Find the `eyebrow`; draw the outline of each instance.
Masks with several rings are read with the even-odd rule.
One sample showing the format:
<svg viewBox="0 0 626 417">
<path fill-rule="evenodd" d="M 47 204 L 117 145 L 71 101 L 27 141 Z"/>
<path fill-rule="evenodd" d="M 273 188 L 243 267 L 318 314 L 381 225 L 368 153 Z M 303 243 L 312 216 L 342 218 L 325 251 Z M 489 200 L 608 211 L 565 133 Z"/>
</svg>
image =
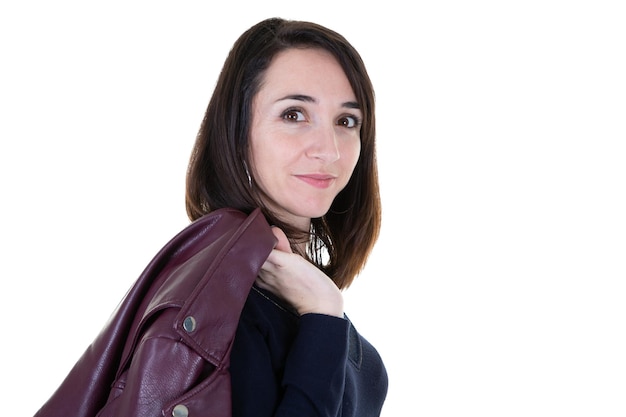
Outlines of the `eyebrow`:
<svg viewBox="0 0 626 417">
<path fill-rule="evenodd" d="M 316 99 L 310 96 L 301 94 L 291 94 L 293 95 L 288 95 L 281 98 L 275 101 L 277 102 L 285 100 L 294 100 L 307 102 L 316 103 L 317 101 Z M 342 107 L 354 109 L 361 109 L 360 105 L 354 101 L 350 101 L 342 103 Z"/>
</svg>

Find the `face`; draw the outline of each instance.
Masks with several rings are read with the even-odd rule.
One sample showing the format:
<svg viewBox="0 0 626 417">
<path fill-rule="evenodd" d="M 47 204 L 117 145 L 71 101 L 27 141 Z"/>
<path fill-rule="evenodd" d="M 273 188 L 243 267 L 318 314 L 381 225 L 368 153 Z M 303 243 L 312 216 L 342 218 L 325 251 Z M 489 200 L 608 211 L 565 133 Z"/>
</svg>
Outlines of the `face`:
<svg viewBox="0 0 626 417">
<path fill-rule="evenodd" d="M 264 202 L 281 220 L 308 232 L 311 218 L 323 216 L 329 209 L 335 197 L 346 186 L 356 165 L 360 151 L 360 131 L 362 115 L 354 93 L 346 76 L 336 59 L 329 53 L 320 49 L 289 49 L 278 54 L 267 69 L 259 90 L 252 103 L 252 119 L 250 137 L 250 160 L 256 184 L 266 195 Z"/>
</svg>

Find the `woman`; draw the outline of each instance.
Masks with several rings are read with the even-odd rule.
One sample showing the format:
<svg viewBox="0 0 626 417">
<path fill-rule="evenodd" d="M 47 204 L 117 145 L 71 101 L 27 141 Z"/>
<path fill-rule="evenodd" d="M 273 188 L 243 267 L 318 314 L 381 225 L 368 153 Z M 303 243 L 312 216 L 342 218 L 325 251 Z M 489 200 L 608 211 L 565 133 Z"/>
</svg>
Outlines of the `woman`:
<svg viewBox="0 0 626 417">
<path fill-rule="evenodd" d="M 341 289 L 346 289 L 363 266 L 378 235 L 380 224 L 380 205 L 375 154 L 374 96 L 372 86 L 360 56 L 342 36 L 326 28 L 311 23 L 270 19 L 253 26 L 238 39 L 226 60 L 197 138 L 189 167 L 187 190 L 187 211 L 192 220 L 218 208 L 233 207 L 248 213 L 257 206 L 262 208 L 279 241 L 264 265 L 242 314 L 231 358 L 233 416 L 306 415 L 378 416 L 386 394 L 387 380 L 383 365 L 375 350 L 359 335 L 344 317 Z"/>
<path fill-rule="evenodd" d="M 131 289 L 110 321 L 48 402 L 37 412 L 37 417 L 77 416 L 228 415 L 239 416 L 379 416 L 387 390 L 387 374 L 376 350 L 360 336 L 344 314 L 341 290 L 347 288 L 365 263 L 380 229 L 380 210 L 374 140 L 374 100 L 372 87 L 363 63 L 354 48 L 340 35 L 314 23 L 268 19 L 250 28 L 236 42 L 225 63 L 198 134 L 188 169 L 186 204 L 192 224 L 161 250 Z M 234 229 L 224 226 L 223 218 L 238 222 L 248 217 Z M 232 306 L 245 302 L 242 310 Z"/>
</svg>

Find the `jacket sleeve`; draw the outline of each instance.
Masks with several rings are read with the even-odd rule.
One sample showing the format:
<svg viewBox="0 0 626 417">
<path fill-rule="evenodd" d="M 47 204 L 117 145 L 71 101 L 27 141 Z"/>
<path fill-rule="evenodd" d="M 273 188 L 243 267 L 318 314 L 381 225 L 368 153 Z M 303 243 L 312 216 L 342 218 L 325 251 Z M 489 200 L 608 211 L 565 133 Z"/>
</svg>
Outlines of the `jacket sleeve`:
<svg viewBox="0 0 626 417">
<path fill-rule="evenodd" d="M 316 416 L 330 417 L 339 415 L 343 398 L 348 354 L 349 320 L 320 314 L 306 314 L 301 316 L 292 343 L 272 339 L 276 334 L 267 333 L 261 328 L 248 325 L 239 329 L 237 336 L 240 340 L 238 347 L 246 352 L 236 352 L 237 360 L 231 361 L 231 374 L 233 378 L 233 417 L 271 417 Z M 285 346 L 286 352 L 276 352 L 276 346 Z"/>
</svg>

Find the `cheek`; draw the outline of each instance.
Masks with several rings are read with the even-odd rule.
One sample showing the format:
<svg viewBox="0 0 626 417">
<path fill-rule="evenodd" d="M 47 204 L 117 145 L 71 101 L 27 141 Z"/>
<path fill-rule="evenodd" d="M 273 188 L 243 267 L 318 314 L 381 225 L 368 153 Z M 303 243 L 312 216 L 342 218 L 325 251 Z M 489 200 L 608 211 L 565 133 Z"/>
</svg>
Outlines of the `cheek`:
<svg viewBox="0 0 626 417">
<path fill-rule="evenodd" d="M 264 189 L 263 185 L 272 175 L 270 167 L 272 166 L 267 163 L 268 156 L 262 151 L 260 152 L 251 152 L 250 159 L 251 165 L 250 169 L 253 176 L 256 182 Z"/>
<path fill-rule="evenodd" d="M 342 153 L 342 158 L 344 162 L 346 170 L 349 171 L 349 177 L 351 175 L 358 161 L 360 154 L 361 146 L 360 139 L 356 139 L 347 143 Z"/>
<path fill-rule="evenodd" d="M 272 148 L 271 143 L 268 139 L 270 137 L 262 127 L 253 126 L 252 134 L 250 136 L 249 144 L 250 160 L 256 172 L 262 172 L 268 167 L 268 161 L 271 157 L 269 150 Z"/>
<path fill-rule="evenodd" d="M 264 192 L 269 193 L 276 191 L 276 187 L 284 178 L 285 174 L 289 169 L 291 159 L 290 150 L 288 147 L 266 141 L 264 142 L 251 142 L 250 153 L 251 171 L 257 184 Z"/>
<path fill-rule="evenodd" d="M 251 176 L 253 177 L 255 182 L 263 188 L 264 179 L 267 175 L 264 170 L 267 164 L 265 163 L 266 157 L 263 152 L 263 147 L 259 147 L 255 141 L 251 140 L 250 144 L 249 157 L 249 168 Z"/>
</svg>

